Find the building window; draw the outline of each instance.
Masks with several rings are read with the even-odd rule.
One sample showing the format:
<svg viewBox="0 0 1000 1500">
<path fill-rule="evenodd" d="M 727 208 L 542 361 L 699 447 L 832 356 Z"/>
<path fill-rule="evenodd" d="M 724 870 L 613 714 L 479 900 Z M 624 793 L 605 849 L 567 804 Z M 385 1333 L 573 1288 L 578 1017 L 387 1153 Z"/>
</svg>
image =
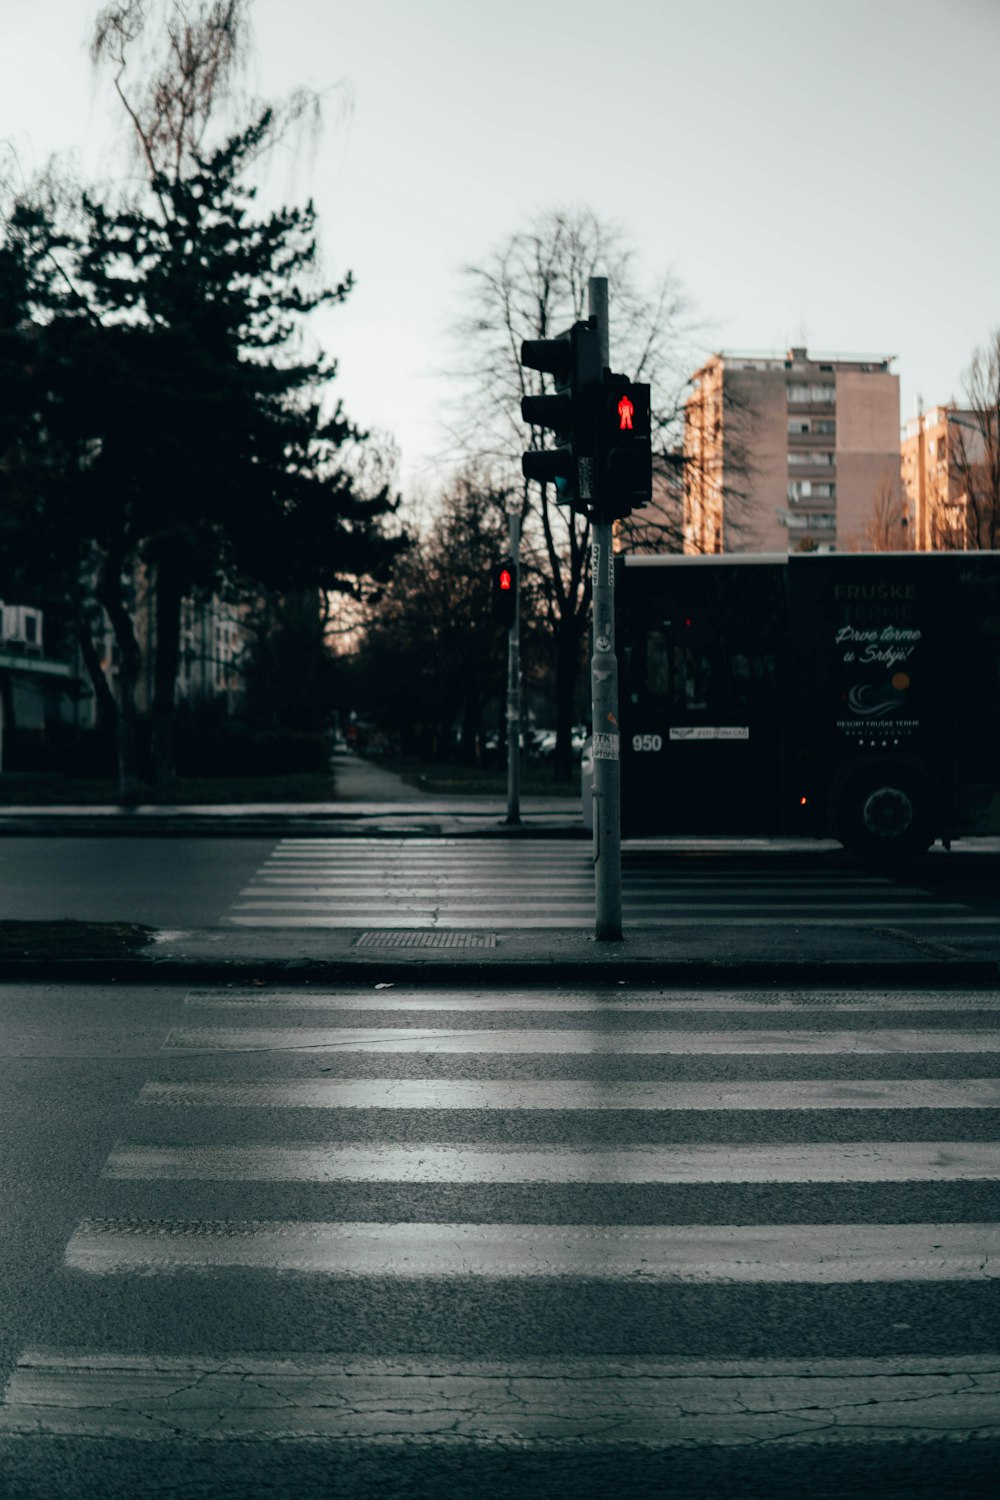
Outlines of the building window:
<svg viewBox="0 0 1000 1500">
<path fill-rule="evenodd" d="M 830 452 L 814 452 L 789 452 L 788 457 L 788 465 L 831 466 L 834 462 L 834 454 Z"/>
</svg>

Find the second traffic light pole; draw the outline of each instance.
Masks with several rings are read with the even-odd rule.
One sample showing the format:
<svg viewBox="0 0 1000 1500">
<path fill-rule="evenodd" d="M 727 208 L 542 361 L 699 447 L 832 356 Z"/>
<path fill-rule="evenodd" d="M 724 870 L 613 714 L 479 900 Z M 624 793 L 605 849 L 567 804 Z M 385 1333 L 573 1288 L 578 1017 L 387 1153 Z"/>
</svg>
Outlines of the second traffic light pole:
<svg viewBox="0 0 1000 1500">
<path fill-rule="evenodd" d="M 508 636 L 507 733 L 507 824 L 516 825 L 520 823 L 520 765 L 521 709 L 519 645 L 520 627 L 520 500 L 508 509 L 510 555 L 514 563 L 514 590 L 513 613 Z"/>
<path fill-rule="evenodd" d="M 606 508 L 600 507 L 592 525 L 592 576 L 593 622 L 591 673 L 593 742 L 593 761 L 595 905 L 595 935 L 598 940 L 621 940 L 622 932 L 620 801 L 620 743 L 617 664 L 615 652 L 613 522 L 605 518 Z M 589 312 L 597 321 L 602 369 L 610 368 L 609 343 L 608 286 L 606 278 L 589 279 Z"/>
</svg>

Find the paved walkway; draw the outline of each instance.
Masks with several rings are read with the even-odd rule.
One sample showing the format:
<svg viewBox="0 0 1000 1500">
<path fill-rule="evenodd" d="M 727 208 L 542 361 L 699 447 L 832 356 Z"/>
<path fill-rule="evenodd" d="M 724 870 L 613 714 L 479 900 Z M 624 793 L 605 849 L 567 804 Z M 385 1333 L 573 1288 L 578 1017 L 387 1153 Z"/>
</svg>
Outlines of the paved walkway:
<svg viewBox="0 0 1000 1500">
<path fill-rule="evenodd" d="M 336 802 L 396 802 L 419 803 L 431 800 L 427 792 L 408 784 L 399 776 L 350 751 L 335 751 L 332 761 Z"/>
</svg>

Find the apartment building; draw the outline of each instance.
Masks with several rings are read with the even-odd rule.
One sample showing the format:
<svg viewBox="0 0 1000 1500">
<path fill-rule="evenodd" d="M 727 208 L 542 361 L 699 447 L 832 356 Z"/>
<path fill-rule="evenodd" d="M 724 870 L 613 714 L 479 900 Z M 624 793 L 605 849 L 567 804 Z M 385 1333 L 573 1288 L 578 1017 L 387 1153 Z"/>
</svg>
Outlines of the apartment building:
<svg viewBox="0 0 1000 1500">
<path fill-rule="evenodd" d="M 47 655 L 43 641 L 43 612 L 36 607 L 0 601 L 0 773 L 5 769 L 4 752 L 8 734 L 16 728 L 30 745 L 42 744 L 46 730 L 56 723 L 72 723 L 74 674 L 70 664 Z"/>
<path fill-rule="evenodd" d="M 811 356 L 804 347 L 794 347 L 783 356 L 716 352 L 695 373 L 685 411 L 684 551 L 698 553 L 862 548 L 879 496 L 900 496 L 899 379 L 889 368 L 892 356 Z"/>
<path fill-rule="evenodd" d="M 217 594 L 198 598 L 186 597 L 181 601 L 178 673 L 175 685 L 175 702 L 191 706 L 211 700 L 224 700 L 227 714 L 235 710 L 244 694 L 243 670 L 250 639 L 248 623 L 249 608 L 245 603 L 228 602 Z M 133 618 L 143 664 L 142 673 L 136 687 L 136 704 L 141 715 L 151 712 L 154 692 L 154 660 L 156 645 L 155 588 L 152 575 L 143 567 L 135 581 Z M 117 649 L 113 650 L 112 661 L 117 662 Z"/>
<path fill-rule="evenodd" d="M 974 412 L 951 406 L 937 406 L 918 413 L 906 423 L 901 440 L 901 478 L 912 518 L 914 549 L 919 550 L 961 549 L 976 541 L 970 533 L 969 480 L 975 482 L 986 457 L 986 444 Z"/>
</svg>

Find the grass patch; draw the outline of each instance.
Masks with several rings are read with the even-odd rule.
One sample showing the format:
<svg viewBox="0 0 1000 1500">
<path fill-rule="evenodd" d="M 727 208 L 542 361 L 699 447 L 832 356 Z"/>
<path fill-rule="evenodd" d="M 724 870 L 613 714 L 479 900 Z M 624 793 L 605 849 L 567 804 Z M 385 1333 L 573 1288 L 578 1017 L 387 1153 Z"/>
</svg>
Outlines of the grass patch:
<svg viewBox="0 0 1000 1500">
<path fill-rule="evenodd" d="M 424 791 L 442 795 L 487 794 L 502 798 L 506 797 L 507 772 L 505 767 L 493 770 L 457 765 L 432 765 L 410 760 L 387 758 L 376 763 L 401 777 L 406 783 Z M 530 765 L 521 769 L 520 795 L 555 797 L 580 800 L 579 767 L 574 767 L 574 779 L 569 783 L 556 783 L 551 766 Z"/>
<path fill-rule="evenodd" d="M 144 804 L 163 805 L 191 804 L 216 805 L 251 803 L 333 802 L 335 794 L 333 777 L 326 773 L 296 773 L 282 776 L 214 778 L 181 778 L 169 793 L 149 787 L 141 787 L 139 801 Z M 80 778 L 24 773 L 0 774 L 0 806 L 118 805 L 118 783 L 112 779 Z"/>
<path fill-rule="evenodd" d="M 133 957 L 151 941 L 155 930 L 142 924 L 85 922 L 70 920 L 48 921 L 2 920 L 0 924 L 0 960 L 26 960 L 123 959 Z"/>
</svg>

